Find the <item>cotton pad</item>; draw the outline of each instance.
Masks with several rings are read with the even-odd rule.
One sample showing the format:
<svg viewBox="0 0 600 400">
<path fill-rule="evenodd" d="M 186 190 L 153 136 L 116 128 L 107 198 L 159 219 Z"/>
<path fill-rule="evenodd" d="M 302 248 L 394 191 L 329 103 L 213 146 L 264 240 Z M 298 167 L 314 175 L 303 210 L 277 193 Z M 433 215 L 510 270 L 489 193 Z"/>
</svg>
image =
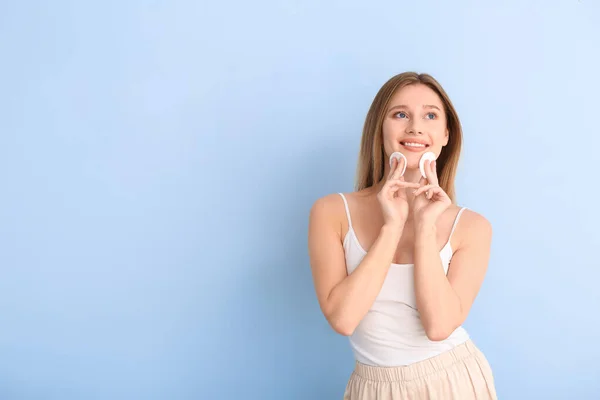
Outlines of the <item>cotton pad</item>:
<svg viewBox="0 0 600 400">
<path fill-rule="evenodd" d="M 427 152 L 422 155 L 419 164 L 420 171 L 423 177 L 423 178 L 427 178 L 424 168 L 425 166 L 425 161 L 429 160 L 433 162 L 436 158 L 435 154 L 432 152 Z"/>
<path fill-rule="evenodd" d="M 403 160 L 404 158 L 404 164 L 401 176 L 405 174 L 404 173 L 406 169 L 407 164 L 407 160 L 406 158 L 402 153 L 398 152 L 393 152 L 395 153 L 392 153 L 389 160 L 390 166 L 391 169 L 392 165 L 392 161 L 395 157 L 398 161 L 398 164 L 402 158 Z"/>
</svg>

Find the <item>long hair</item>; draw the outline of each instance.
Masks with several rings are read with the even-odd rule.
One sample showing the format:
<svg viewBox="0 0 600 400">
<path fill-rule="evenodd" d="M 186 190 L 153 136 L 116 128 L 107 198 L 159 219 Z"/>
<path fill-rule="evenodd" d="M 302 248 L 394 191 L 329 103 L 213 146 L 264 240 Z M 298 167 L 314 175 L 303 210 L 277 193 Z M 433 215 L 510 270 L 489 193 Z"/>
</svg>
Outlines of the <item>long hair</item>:
<svg viewBox="0 0 600 400">
<path fill-rule="evenodd" d="M 404 72 L 391 78 L 380 88 L 373 101 L 367 114 L 363 128 L 356 178 L 356 190 L 361 190 L 372 186 L 382 180 L 386 159 L 384 152 L 382 127 L 389 101 L 396 91 L 413 84 L 422 84 L 427 86 L 437 93 L 444 105 L 449 135 L 448 143 L 442 150 L 436 162 L 436 170 L 440 185 L 454 203 L 456 203 L 454 182 L 456 174 L 462 145 L 462 130 L 457 113 L 448 95 L 439 83 L 431 76 L 427 74 L 418 74 L 414 72 Z"/>
</svg>

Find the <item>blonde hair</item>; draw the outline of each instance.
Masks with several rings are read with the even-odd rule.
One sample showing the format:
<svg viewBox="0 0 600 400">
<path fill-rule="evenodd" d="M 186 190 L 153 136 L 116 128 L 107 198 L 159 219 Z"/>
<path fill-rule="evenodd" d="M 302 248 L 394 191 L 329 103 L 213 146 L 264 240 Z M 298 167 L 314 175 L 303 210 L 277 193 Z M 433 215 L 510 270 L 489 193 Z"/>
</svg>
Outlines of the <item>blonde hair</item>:
<svg viewBox="0 0 600 400">
<path fill-rule="evenodd" d="M 457 170 L 462 144 L 462 130 L 457 112 L 447 94 L 439 83 L 431 76 L 427 74 L 418 74 L 414 72 L 404 72 L 391 78 L 380 88 L 373 101 L 367 114 L 363 128 L 358 164 L 356 182 L 356 190 L 366 189 L 381 181 L 383 177 L 386 159 L 384 152 L 382 127 L 388 105 L 391 98 L 397 91 L 409 85 L 422 84 L 427 86 L 437 93 L 444 105 L 449 135 L 448 143 L 442 150 L 437 160 L 437 173 L 440 185 L 454 203 L 456 203 L 454 182 Z"/>
</svg>

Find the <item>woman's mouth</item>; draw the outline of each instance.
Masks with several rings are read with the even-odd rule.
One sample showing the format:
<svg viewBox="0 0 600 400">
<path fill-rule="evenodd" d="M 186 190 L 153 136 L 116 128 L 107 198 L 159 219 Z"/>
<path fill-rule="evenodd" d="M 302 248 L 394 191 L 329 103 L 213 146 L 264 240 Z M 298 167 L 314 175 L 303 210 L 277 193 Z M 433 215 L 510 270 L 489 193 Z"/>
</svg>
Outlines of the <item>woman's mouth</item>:
<svg viewBox="0 0 600 400">
<path fill-rule="evenodd" d="M 409 151 L 415 152 L 419 152 L 424 150 L 428 148 L 429 146 L 428 144 L 415 141 L 403 141 L 399 143 L 403 146 L 403 147 Z"/>
</svg>

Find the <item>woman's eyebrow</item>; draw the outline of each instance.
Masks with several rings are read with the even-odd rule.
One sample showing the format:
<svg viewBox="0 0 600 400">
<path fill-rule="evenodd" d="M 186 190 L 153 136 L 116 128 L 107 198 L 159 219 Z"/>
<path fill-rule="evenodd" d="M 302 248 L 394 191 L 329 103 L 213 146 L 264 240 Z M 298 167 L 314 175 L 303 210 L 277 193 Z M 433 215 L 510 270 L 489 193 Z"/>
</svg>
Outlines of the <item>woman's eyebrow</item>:
<svg viewBox="0 0 600 400">
<path fill-rule="evenodd" d="M 397 105 L 388 109 L 388 111 L 389 111 L 400 108 L 409 108 L 408 106 L 404 105 Z M 438 106 L 434 105 L 424 105 L 423 108 L 433 108 L 438 110 L 441 111 L 441 110 Z"/>
</svg>

